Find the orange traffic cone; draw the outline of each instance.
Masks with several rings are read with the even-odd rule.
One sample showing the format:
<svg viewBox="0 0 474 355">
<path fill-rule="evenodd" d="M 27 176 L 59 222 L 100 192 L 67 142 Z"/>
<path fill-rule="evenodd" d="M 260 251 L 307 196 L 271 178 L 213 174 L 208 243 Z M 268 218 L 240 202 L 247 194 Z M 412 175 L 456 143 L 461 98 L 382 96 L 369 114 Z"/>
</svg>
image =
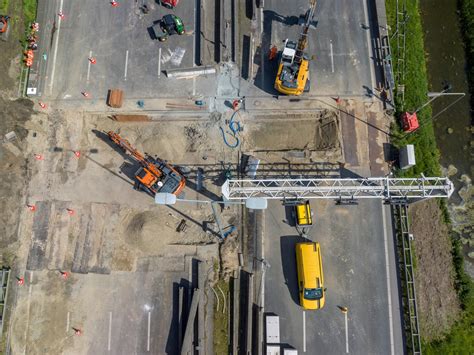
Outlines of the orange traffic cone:
<svg viewBox="0 0 474 355">
<path fill-rule="evenodd" d="M 113 0 L 110 2 L 110 3 L 112 7 L 118 7 L 119 5 L 119 3 L 117 1 Z"/>
<path fill-rule="evenodd" d="M 74 151 L 74 155 L 78 158 L 80 158 L 81 153 L 79 152 L 81 151 Z"/>
<path fill-rule="evenodd" d="M 42 109 L 46 109 L 47 105 L 45 103 L 41 102 L 38 103 L 39 105 Z"/>
<path fill-rule="evenodd" d="M 75 334 L 75 335 L 80 336 L 82 335 L 82 331 L 80 329 L 76 328 L 73 327 L 72 329 L 74 330 Z"/>
<path fill-rule="evenodd" d="M 30 205 L 28 204 L 27 206 L 30 211 L 35 212 L 36 210 L 36 206 L 34 205 Z"/>
<path fill-rule="evenodd" d="M 83 93 L 82 91 L 82 95 L 87 98 L 91 95 L 89 93 L 84 91 Z"/>
<path fill-rule="evenodd" d="M 64 19 L 65 16 L 63 12 L 61 10 L 58 14 L 58 16 L 62 19 Z"/>
<path fill-rule="evenodd" d="M 67 208 L 66 210 L 69 215 L 74 215 L 75 211 L 73 209 Z"/>
<path fill-rule="evenodd" d="M 24 278 L 22 277 L 17 277 L 17 284 L 20 286 L 24 285 Z"/>
<path fill-rule="evenodd" d="M 89 60 L 91 64 L 96 64 L 96 59 L 92 57 L 90 57 Z"/>
<path fill-rule="evenodd" d="M 333 100 L 335 100 L 336 104 L 339 104 L 337 105 L 341 104 L 342 101 L 338 95 L 337 97 L 333 97 Z"/>
<path fill-rule="evenodd" d="M 40 154 L 36 154 L 34 155 L 36 160 L 44 160 L 44 156 Z"/>
<path fill-rule="evenodd" d="M 61 277 L 65 280 L 69 277 L 69 273 L 65 271 L 60 271 Z"/>
</svg>

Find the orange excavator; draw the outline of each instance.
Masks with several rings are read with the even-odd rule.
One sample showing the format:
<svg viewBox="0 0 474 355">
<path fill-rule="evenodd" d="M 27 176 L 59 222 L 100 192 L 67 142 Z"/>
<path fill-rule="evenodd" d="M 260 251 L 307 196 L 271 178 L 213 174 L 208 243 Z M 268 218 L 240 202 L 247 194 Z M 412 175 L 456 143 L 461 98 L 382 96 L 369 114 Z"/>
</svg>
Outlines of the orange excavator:
<svg viewBox="0 0 474 355">
<path fill-rule="evenodd" d="M 126 152 L 128 152 L 141 166 L 135 174 L 138 190 L 142 187 L 153 196 L 157 193 L 171 193 L 178 196 L 185 187 L 185 179 L 175 168 L 163 161 L 157 158 L 154 158 L 146 153 L 143 155 L 131 145 L 129 141 L 123 138 L 118 134 L 110 130 L 107 134 L 111 140 Z"/>
</svg>

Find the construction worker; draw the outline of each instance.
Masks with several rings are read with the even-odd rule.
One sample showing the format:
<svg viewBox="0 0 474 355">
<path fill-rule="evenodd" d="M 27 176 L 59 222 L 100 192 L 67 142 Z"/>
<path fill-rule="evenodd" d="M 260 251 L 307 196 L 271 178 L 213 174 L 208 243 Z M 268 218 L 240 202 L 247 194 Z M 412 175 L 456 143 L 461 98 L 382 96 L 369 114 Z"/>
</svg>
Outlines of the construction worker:
<svg viewBox="0 0 474 355">
<path fill-rule="evenodd" d="M 275 59 L 277 55 L 278 51 L 277 47 L 276 46 L 272 46 L 269 51 L 269 53 L 268 57 L 269 61 L 271 61 Z"/>
</svg>

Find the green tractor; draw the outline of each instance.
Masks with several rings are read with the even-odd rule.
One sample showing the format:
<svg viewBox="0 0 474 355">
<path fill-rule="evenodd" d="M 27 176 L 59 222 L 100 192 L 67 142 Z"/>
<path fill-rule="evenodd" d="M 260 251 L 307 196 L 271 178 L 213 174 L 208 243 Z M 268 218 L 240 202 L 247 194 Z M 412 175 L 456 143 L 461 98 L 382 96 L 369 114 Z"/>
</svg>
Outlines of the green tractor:
<svg viewBox="0 0 474 355">
<path fill-rule="evenodd" d="M 161 43 L 167 40 L 169 36 L 174 34 L 183 35 L 185 32 L 183 21 L 177 16 L 171 14 L 167 14 L 157 23 L 153 27 L 155 32 L 155 36 Z M 158 27 L 161 32 L 158 35 L 156 30 Z"/>
</svg>

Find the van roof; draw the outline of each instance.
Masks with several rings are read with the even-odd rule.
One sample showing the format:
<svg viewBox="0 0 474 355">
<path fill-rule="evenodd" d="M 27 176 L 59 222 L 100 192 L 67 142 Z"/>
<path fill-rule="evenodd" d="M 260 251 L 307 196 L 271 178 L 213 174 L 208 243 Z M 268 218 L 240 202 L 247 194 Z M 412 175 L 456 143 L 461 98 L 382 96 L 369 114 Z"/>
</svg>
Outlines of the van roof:
<svg viewBox="0 0 474 355">
<path fill-rule="evenodd" d="M 321 287 L 323 283 L 322 268 L 321 260 L 320 249 L 319 243 L 315 242 L 308 242 L 304 243 L 300 243 L 296 244 L 296 249 L 302 266 L 305 288 L 316 288 Z"/>
</svg>

